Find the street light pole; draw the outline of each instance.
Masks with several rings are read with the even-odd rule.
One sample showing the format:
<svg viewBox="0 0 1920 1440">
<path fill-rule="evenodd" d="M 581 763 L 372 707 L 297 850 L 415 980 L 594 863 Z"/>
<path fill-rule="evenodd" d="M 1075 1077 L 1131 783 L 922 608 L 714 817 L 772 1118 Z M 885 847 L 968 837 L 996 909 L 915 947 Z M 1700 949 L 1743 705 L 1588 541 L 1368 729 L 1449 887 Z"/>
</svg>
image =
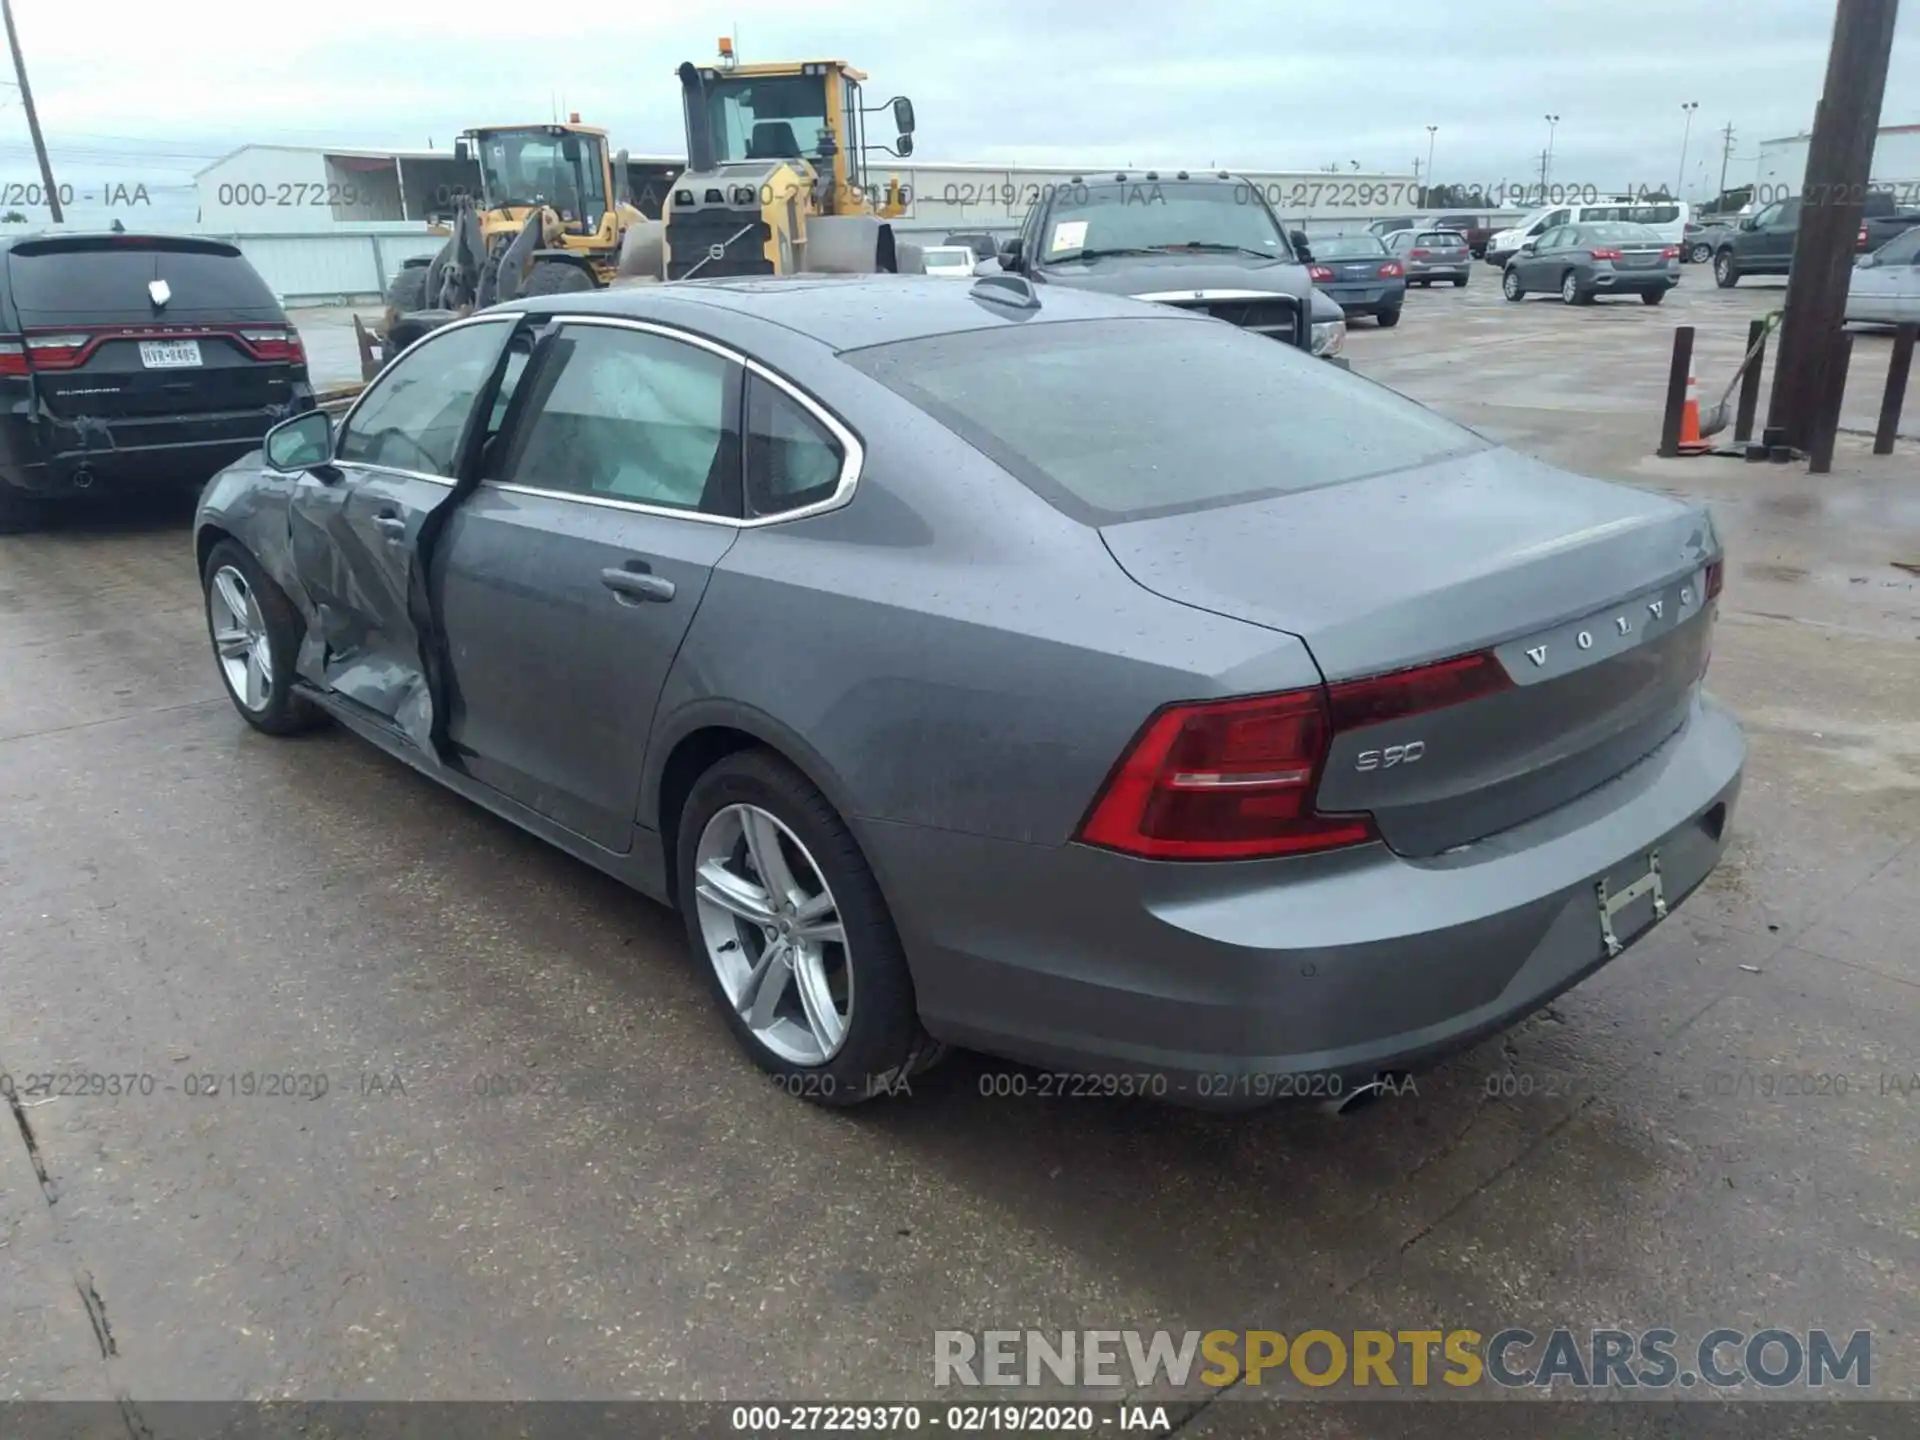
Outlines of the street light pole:
<svg viewBox="0 0 1920 1440">
<path fill-rule="evenodd" d="M 1429 148 L 1427 160 L 1427 190 L 1431 191 L 1433 184 L 1432 180 L 1434 147 L 1438 126 L 1430 123 L 1426 128 L 1429 135 Z"/>
<path fill-rule="evenodd" d="M 1686 117 L 1680 161 L 1679 174 L 1675 196 L 1676 200 L 1683 198 L 1685 168 L 1692 116 L 1699 107 L 1697 102 L 1683 102 L 1682 107 Z"/>
<path fill-rule="evenodd" d="M 1549 137 L 1543 157 L 1542 174 L 1542 204 L 1550 203 L 1545 193 L 1550 177 L 1554 132 L 1561 118 L 1558 114 L 1547 114 L 1545 118 L 1549 126 Z"/>
</svg>

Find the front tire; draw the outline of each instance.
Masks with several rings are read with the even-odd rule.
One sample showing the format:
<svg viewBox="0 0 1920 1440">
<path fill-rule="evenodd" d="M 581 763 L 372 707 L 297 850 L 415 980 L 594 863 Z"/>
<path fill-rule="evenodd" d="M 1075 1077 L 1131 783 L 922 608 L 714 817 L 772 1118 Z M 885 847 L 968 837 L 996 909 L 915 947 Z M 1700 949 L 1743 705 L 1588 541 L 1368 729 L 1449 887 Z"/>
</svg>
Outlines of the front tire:
<svg viewBox="0 0 1920 1440">
<path fill-rule="evenodd" d="M 426 307 L 426 292 L 430 268 L 427 264 L 404 267 L 393 281 L 388 294 L 389 311 L 395 316 L 404 315 Z"/>
<path fill-rule="evenodd" d="M 752 1060 L 790 1093 L 827 1106 L 844 1107 L 899 1090 L 902 1081 L 938 1060 L 944 1049 L 922 1029 L 907 959 L 878 884 L 851 832 L 819 790 L 777 755 L 758 749 L 727 755 L 697 780 L 682 811 L 676 843 L 678 894 L 696 964 L 705 972 L 729 1028 Z"/>
<path fill-rule="evenodd" d="M 1526 292 L 1521 283 L 1518 272 L 1510 268 L 1504 272 L 1502 286 L 1503 294 L 1507 300 L 1516 302 L 1522 300 Z"/>
<path fill-rule="evenodd" d="M 310 727 L 320 718 L 318 710 L 294 689 L 295 663 L 303 627 L 291 602 L 243 545 L 226 538 L 212 548 L 203 571 L 203 601 L 217 666 L 234 706 L 248 724 L 268 735 L 285 736 Z"/>
<path fill-rule="evenodd" d="M 1380 328 L 1392 328 L 1400 322 L 1402 311 L 1398 308 L 1380 312 L 1377 317 L 1377 322 Z"/>
<path fill-rule="evenodd" d="M 1731 249 L 1723 249 L 1716 254 L 1714 261 L 1714 273 L 1716 284 L 1720 289 L 1733 289 L 1738 283 L 1740 275 L 1737 261 Z"/>
</svg>

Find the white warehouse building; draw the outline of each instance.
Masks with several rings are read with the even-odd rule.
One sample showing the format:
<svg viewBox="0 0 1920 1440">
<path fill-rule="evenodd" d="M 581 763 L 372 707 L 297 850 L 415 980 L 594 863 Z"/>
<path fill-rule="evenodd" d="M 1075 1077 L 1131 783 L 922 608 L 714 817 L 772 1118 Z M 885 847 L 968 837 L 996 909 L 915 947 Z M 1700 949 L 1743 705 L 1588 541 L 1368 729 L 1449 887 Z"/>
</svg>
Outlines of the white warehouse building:
<svg viewBox="0 0 1920 1440">
<path fill-rule="evenodd" d="M 1920 123 L 1881 127 L 1878 131 L 1870 172 L 1872 183 L 1893 188 L 1902 207 L 1920 205 Z M 1804 182 L 1811 137 L 1810 133 L 1760 142 L 1756 178 L 1758 197 L 1763 203 L 1790 193 L 1797 194 Z"/>
<path fill-rule="evenodd" d="M 387 280 L 407 258 L 434 253 L 444 241 L 427 230 L 433 219 L 450 211 L 456 196 L 477 189 L 477 169 L 446 152 L 248 145 L 213 162 L 196 175 L 200 232 L 235 240 L 278 294 L 291 303 L 364 300 L 382 295 Z M 895 226 L 923 241 L 957 231 L 1012 233 L 1035 198 L 1065 184 L 1117 173 L 1106 167 L 1046 167 L 916 161 L 871 168 L 875 186 L 897 177 L 908 207 Z M 1417 181 L 1412 175 L 1237 169 L 1231 173 L 1254 184 L 1286 222 L 1316 233 L 1415 208 Z M 629 187 L 639 209 L 656 217 L 669 184 L 684 165 L 683 156 L 629 156 Z M 1152 172 L 1171 180 L 1175 167 Z M 1130 170 L 1130 179 L 1151 172 Z"/>
</svg>

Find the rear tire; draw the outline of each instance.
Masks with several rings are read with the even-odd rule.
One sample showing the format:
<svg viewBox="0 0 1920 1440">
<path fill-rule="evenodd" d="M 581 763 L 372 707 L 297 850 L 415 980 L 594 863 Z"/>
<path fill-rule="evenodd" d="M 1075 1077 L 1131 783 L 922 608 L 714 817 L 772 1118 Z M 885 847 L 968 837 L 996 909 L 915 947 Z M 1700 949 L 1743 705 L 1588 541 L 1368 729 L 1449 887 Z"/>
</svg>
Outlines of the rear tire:
<svg viewBox="0 0 1920 1440">
<path fill-rule="evenodd" d="M 1592 297 L 1581 290 L 1575 273 L 1569 270 L 1563 278 L 1560 293 L 1563 303 L 1570 305 L 1590 304 Z"/>
<path fill-rule="evenodd" d="M 1665 290 L 1642 292 L 1640 297 L 1644 305 L 1655 306 L 1662 304 L 1666 294 Z"/>
<path fill-rule="evenodd" d="M 1740 276 L 1738 263 L 1731 249 L 1721 249 L 1714 258 L 1714 276 L 1717 288 L 1730 289 L 1737 286 Z"/>
<path fill-rule="evenodd" d="M 1397 308 L 1392 310 L 1380 312 L 1377 317 L 1377 321 L 1380 328 L 1392 328 L 1398 324 L 1401 318 L 1402 311 Z"/>
<path fill-rule="evenodd" d="M 1713 249 L 1706 243 L 1696 243 L 1689 250 L 1687 258 L 1691 263 L 1702 264 L 1707 263 L 1713 259 Z"/>
<path fill-rule="evenodd" d="M 1516 302 L 1522 300 L 1526 293 L 1516 270 L 1508 268 L 1503 275 L 1502 286 L 1503 294 L 1508 301 Z"/>
<path fill-rule="evenodd" d="M 1465 276 L 1453 277 L 1452 283 L 1455 288 L 1464 288 L 1468 282 L 1468 277 Z"/>
<path fill-rule="evenodd" d="M 311 727 L 321 718 L 320 711 L 294 689 L 295 665 L 303 627 L 295 607 L 247 549 L 234 539 L 223 539 L 210 550 L 203 572 L 203 603 L 217 666 L 230 698 L 243 719 L 254 728 L 270 735 L 286 736 Z M 246 679 L 238 679 L 229 664 L 235 662 Z"/>
<path fill-rule="evenodd" d="M 922 1029 L 905 953 L 876 879 L 847 825 L 813 784 L 772 751 L 752 749 L 725 756 L 696 780 L 679 819 L 676 857 L 677 892 L 696 966 L 705 974 L 727 1025 L 750 1058 L 789 1093 L 825 1106 L 844 1107 L 899 1090 L 903 1081 L 939 1060 L 945 1048 Z M 768 894 L 743 820 L 754 823 L 803 896 L 800 912 L 771 920 L 803 926 L 808 904 L 821 901 L 820 922 L 835 922 L 842 939 L 811 942 L 811 959 L 797 947 L 786 950 L 796 961 L 768 960 L 768 949 L 785 942 L 762 938 L 760 922 L 743 918 L 739 905 Z M 839 1032 L 832 1047 L 822 1043 L 814 1021 L 823 995 Z M 756 1029 L 755 1016 L 760 974 L 770 975 L 779 987 Z M 735 901 L 722 906 L 715 897 L 724 893 Z"/>
<path fill-rule="evenodd" d="M 37 497 L 21 493 L 5 482 L 0 480 L 0 535 L 27 533 L 40 528 L 50 519 L 52 507 L 48 502 Z"/>
<path fill-rule="evenodd" d="M 521 297 L 587 292 L 598 288 L 594 278 L 582 267 L 567 262 L 543 261 L 535 264 L 520 291 Z"/>
</svg>

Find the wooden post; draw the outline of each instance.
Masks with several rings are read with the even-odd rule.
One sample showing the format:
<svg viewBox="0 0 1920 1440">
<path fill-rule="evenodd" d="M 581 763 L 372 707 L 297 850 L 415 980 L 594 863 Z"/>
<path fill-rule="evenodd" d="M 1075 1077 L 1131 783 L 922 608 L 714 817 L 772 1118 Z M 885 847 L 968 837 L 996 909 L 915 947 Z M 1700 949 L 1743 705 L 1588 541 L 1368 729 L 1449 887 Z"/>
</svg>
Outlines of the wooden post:
<svg viewBox="0 0 1920 1440">
<path fill-rule="evenodd" d="M 1873 449 L 1875 455 L 1891 455 L 1894 449 L 1917 336 L 1920 336 L 1920 324 L 1909 322 L 1899 326 L 1896 333 Z"/>
<path fill-rule="evenodd" d="M 1674 458 L 1680 455 L 1680 436 L 1690 375 L 1695 329 L 1691 326 L 1680 326 L 1675 328 L 1674 341 L 1658 454 L 1665 458 Z"/>
</svg>

